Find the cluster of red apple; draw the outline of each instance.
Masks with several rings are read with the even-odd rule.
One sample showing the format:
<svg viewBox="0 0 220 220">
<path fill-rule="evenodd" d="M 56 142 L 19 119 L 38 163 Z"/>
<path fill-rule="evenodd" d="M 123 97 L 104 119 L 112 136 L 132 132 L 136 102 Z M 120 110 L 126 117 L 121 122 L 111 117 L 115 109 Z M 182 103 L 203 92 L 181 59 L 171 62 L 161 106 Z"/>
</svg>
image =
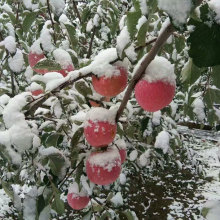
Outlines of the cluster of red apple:
<svg viewBox="0 0 220 220">
<path fill-rule="evenodd" d="M 108 145 L 112 143 L 116 134 L 117 126 L 115 119 L 111 120 L 106 120 L 106 118 L 100 115 L 104 114 L 105 116 L 111 115 L 110 110 L 102 108 L 92 108 L 94 109 L 87 113 L 90 114 L 87 118 L 84 128 L 84 134 L 87 141 L 91 146 L 97 149 L 96 151 L 91 153 L 87 159 L 86 164 L 86 172 L 89 180 L 94 183 L 100 185 L 107 185 L 113 183 L 119 176 L 121 169 L 121 164 L 126 160 L 126 150 L 117 146 L 107 148 Z M 135 95 L 138 102 L 145 110 L 152 112 L 159 110 L 169 104 L 173 99 L 175 91 L 175 85 L 170 84 L 162 81 L 150 82 L 142 78 L 136 85 L 135 90 Z M 121 67 L 117 67 L 120 73 L 119 75 L 110 77 L 111 78 L 92 76 L 92 82 L 96 92 L 106 97 L 111 97 L 117 95 L 123 91 L 127 85 L 128 74 L 125 68 Z M 82 209 L 87 205 L 90 199 L 88 195 L 82 197 L 72 194 L 68 194 L 68 204 L 74 209 Z"/>
</svg>

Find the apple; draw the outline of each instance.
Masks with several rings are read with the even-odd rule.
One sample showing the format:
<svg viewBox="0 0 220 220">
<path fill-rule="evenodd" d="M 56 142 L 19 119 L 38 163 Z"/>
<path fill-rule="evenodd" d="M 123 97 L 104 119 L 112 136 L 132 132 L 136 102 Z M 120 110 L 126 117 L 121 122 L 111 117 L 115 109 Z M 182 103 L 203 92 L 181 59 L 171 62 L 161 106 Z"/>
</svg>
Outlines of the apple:
<svg viewBox="0 0 220 220">
<path fill-rule="evenodd" d="M 31 51 L 28 55 L 28 60 L 29 64 L 34 71 L 38 73 L 43 74 L 47 73 L 49 71 L 46 69 L 37 69 L 33 67 L 40 61 L 40 60 L 45 58 L 45 55 L 43 53 L 39 54 L 32 52 Z"/>
<path fill-rule="evenodd" d="M 121 159 L 121 163 L 124 163 L 125 159 L 126 161 L 127 154 L 126 149 L 120 149 L 119 152 Z"/>
<path fill-rule="evenodd" d="M 114 75 L 110 77 L 103 76 L 99 77 L 94 75 L 92 77 L 92 83 L 95 90 L 95 91 L 101 95 L 108 97 L 112 97 L 117 95 L 123 91 L 126 88 L 128 76 L 127 70 L 123 67 L 119 66 L 116 66 L 116 69 L 118 69 L 120 73 L 119 75 Z"/>
<path fill-rule="evenodd" d="M 143 109 L 149 112 L 155 112 L 165 107 L 170 104 L 174 97 L 175 93 L 175 85 L 170 83 L 161 81 L 149 82 L 144 79 L 142 79 L 136 84 L 135 89 L 135 96 L 138 103 Z"/>
<path fill-rule="evenodd" d="M 37 96 L 44 93 L 44 91 L 40 89 L 32 91 L 31 92 L 33 96 Z"/>
<path fill-rule="evenodd" d="M 88 204 L 90 200 L 89 196 L 79 196 L 78 194 L 72 193 L 68 193 L 67 198 L 68 203 L 70 206 L 71 207 L 75 210 L 80 210 L 86 207 Z"/>
<path fill-rule="evenodd" d="M 107 185 L 113 183 L 119 177 L 121 169 L 121 160 L 119 152 L 115 149 L 108 149 L 108 150 L 101 152 L 102 151 L 96 152 L 92 152 L 88 158 L 86 162 L 86 172 L 89 180 L 94 183 L 100 185 Z"/>
<path fill-rule="evenodd" d="M 88 126 L 84 127 L 84 134 L 87 141 L 91 146 L 96 147 L 104 147 L 112 143 L 115 137 L 117 129 L 117 127 L 116 123 L 112 124 L 106 121 L 95 121 L 89 120 L 88 122 Z"/>
</svg>

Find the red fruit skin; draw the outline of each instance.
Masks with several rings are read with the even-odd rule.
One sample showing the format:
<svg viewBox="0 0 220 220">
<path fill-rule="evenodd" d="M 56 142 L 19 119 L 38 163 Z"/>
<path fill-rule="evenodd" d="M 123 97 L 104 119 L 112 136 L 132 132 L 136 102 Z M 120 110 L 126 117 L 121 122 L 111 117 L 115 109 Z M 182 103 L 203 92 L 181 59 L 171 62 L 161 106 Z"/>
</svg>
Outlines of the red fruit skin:
<svg viewBox="0 0 220 220">
<path fill-rule="evenodd" d="M 96 92 L 103 96 L 110 97 L 116 96 L 124 90 L 127 84 L 128 73 L 127 73 L 126 69 L 122 67 L 118 67 L 118 68 L 120 71 L 120 75 L 111 77 L 112 78 L 105 78 L 105 76 L 103 76 L 99 78 L 95 76 L 92 76 L 92 83 L 94 88 Z"/>
<path fill-rule="evenodd" d="M 111 143 L 112 143 L 115 137 L 117 129 L 117 125 L 115 124 L 111 124 L 108 122 L 101 122 L 103 121 L 94 122 L 90 120 L 87 122 L 90 123 L 90 126 L 85 127 L 84 130 L 84 134 L 87 141 L 91 146 L 96 147 L 102 147 L 106 146 Z"/>
<path fill-rule="evenodd" d="M 80 210 L 86 207 L 90 200 L 91 199 L 87 196 L 82 197 L 78 196 L 74 197 L 71 196 L 75 194 L 73 193 L 69 193 L 67 196 L 67 200 L 70 207 L 71 207 L 75 210 Z"/>
<path fill-rule="evenodd" d="M 30 52 L 28 56 L 28 58 L 29 64 L 34 71 L 41 74 L 44 74 L 48 72 L 48 70 L 44 69 L 37 69 L 33 68 L 41 59 L 45 58 L 44 54 L 39 54 Z"/>
<path fill-rule="evenodd" d="M 116 159 L 114 165 L 114 167 L 112 167 L 111 171 L 108 171 L 108 169 L 104 169 L 103 167 L 99 166 L 93 165 L 89 162 L 89 158 L 90 158 L 94 155 L 103 152 L 93 152 L 89 157 L 86 162 L 86 172 L 89 180 L 94 183 L 100 185 L 108 185 L 114 182 L 119 177 L 121 169 L 121 162 L 120 158 Z M 104 157 L 103 160 L 105 159 Z"/>
<path fill-rule="evenodd" d="M 59 73 L 61 73 L 65 78 L 69 72 L 74 70 L 74 66 L 70 64 L 70 65 L 67 66 L 67 68 L 57 71 Z"/>
<path fill-rule="evenodd" d="M 94 101 L 90 100 L 89 101 L 90 105 L 94 107 L 99 107 L 102 106 L 98 103 Z"/>
<path fill-rule="evenodd" d="M 120 149 L 119 152 L 121 159 L 121 164 L 124 163 L 125 159 L 126 161 L 127 154 L 126 149 Z"/>
<path fill-rule="evenodd" d="M 33 96 L 37 96 L 41 94 L 43 94 L 43 90 L 38 89 L 40 90 L 31 91 L 31 92 Z"/>
<path fill-rule="evenodd" d="M 137 101 L 141 107 L 145 110 L 149 112 L 154 112 L 159 110 L 165 107 L 170 104 L 170 103 L 174 97 L 175 93 L 175 85 L 171 85 L 171 84 L 160 81 L 158 81 L 150 83 L 143 79 L 136 84 L 135 89 L 135 96 Z"/>
</svg>

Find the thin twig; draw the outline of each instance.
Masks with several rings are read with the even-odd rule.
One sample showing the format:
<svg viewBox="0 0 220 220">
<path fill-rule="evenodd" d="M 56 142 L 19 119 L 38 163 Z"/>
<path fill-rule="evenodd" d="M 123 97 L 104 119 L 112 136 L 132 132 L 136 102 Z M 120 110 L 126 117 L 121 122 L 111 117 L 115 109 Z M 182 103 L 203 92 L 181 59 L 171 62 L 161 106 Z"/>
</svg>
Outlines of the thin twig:
<svg viewBox="0 0 220 220">
<path fill-rule="evenodd" d="M 137 69 L 134 75 L 134 76 L 130 82 L 125 94 L 125 95 L 118 110 L 116 117 L 116 121 L 118 121 L 125 108 L 134 88 L 136 84 L 141 78 L 144 74 L 145 70 L 151 62 L 155 57 L 160 50 L 163 45 L 164 45 L 166 41 L 174 31 L 173 25 L 171 24 L 169 24 L 164 30 L 161 34 L 157 39 L 154 45 L 151 49 L 149 53 L 145 55 L 140 65 Z"/>
<path fill-rule="evenodd" d="M 49 0 L 47 0 L 47 4 L 48 12 L 50 17 L 52 28 L 54 33 L 53 34 L 54 42 L 56 45 L 56 39 L 55 32 L 55 28 L 54 21 L 53 21 L 51 12 L 50 7 Z"/>
<path fill-rule="evenodd" d="M 14 74 L 11 70 L 11 86 L 12 92 L 12 96 L 15 96 L 15 89 L 14 78 Z"/>
<path fill-rule="evenodd" d="M 144 46 L 140 46 L 135 48 L 135 51 L 137 51 L 153 43 L 158 39 L 156 38 L 155 38 L 151 40 L 147 42 L 146 42 Z"/>
<path fill-rule="evenodd" d="M 76 2 L 73 0 L 73 7 L 76 14 L 80 22 L 81 24 L 82 22 L 81 17 L 78 9 L 77 6 Z"/>
<path fill-rule="evenodd" d="M 90 57 L 92 53 L 92 47 L 95 35 L 96 31 L 96 26 L 95 28 L 94 26 L 93 31 L 90 43 L 89 48 L 87 55 L 87 58 L 91 58 Z"/>
</svg>

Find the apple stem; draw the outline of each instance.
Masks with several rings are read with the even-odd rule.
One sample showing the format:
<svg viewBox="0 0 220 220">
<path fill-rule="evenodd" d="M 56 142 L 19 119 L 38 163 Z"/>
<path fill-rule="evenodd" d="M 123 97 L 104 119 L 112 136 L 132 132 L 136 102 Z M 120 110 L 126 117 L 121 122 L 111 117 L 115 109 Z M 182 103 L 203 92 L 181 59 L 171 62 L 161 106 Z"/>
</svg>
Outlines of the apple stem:
<svg viewBox="0 0 220 220">
<path fill-rule="evenodd" d="M 146 54 L 136 71 L 133 78 L 131 80 L 129 84 L 127 89 L 120 106 L 117 112 L 116 117 L 116 122 L 118 121 L 126 106 L 128 101 L 129 100 L 133 90 L 134 90 L 135 86 L 140 79 L 141 79 L 145 72 L 145 70 L 158 53 L 167 40 L 171 35 L 174 31 L 174 28 L 172 24 L 170 23 L 164 30 L 157 39 L 154 45 L 151 49 L 149 53 Z"/>
</svg>

